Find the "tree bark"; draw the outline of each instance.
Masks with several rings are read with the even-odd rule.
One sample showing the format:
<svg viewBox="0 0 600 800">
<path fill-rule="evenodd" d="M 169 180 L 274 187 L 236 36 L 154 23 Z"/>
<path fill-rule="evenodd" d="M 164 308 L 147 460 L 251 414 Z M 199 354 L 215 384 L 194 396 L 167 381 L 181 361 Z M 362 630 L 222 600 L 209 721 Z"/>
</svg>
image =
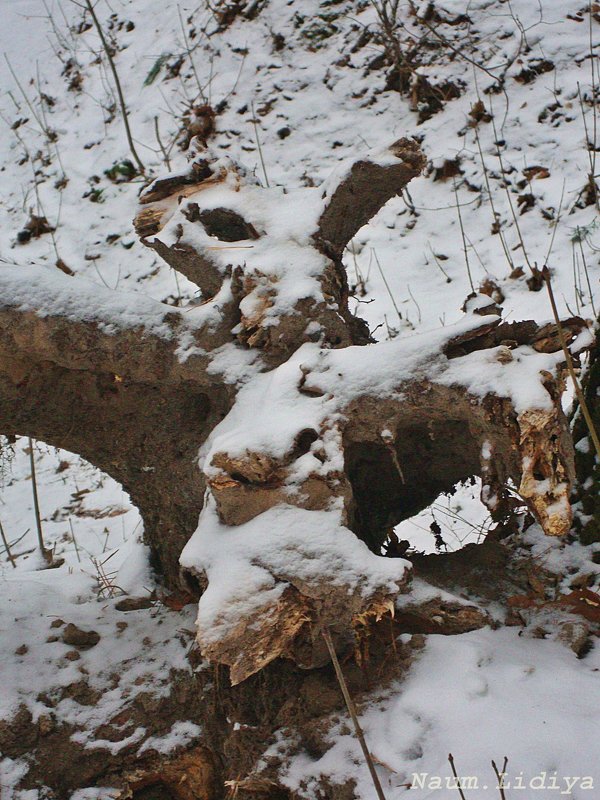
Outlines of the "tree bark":
<svg viewBox="0 0 600 800">
<path fill-rule="evenodd" d="M 241 681 L 282 654 L 310 667 L 326 661 L 320 630 L 328 624 L 339 643 L 351 641 L 357 626 L 384 613 L 410 584 L 410 564 L 380 558 L 381 545 L 395 524 L 421 510 L 462 479 L 478 473 L 484 482 L 483 500 L 499 519 L 510 510 L 509 479 L 548 534 L 563 535 L 571 526 L 569 495 L 574 473 L 572 441 L 560 404 L 562 357 L 554 328 L 529 322 L 502 324 L 498 317 L 468 313 L 460 323 L 420 337 L 373 344 L 365 325 L 350 313 L 342 253 L 349 239 L 423 168 L 424 160 L 415 141 L 405 140 L 346 165 L 321 189 L 264 189 L 238 165 L 203 151 L 183 175 L 154 182 L 142 196 L 136 226 L 144 242 L 199 287 L 203 303 L 181 311 L 135 294 L 121 294 L 38 268 L 0 270 L 0 431 L 31 436 L 78 453 L 122 483 L 141 512 L 155 563 L 171 587 L 180 582 L 180 553 L 187 576 L 204 590 L 200 603 L 199 640 L 205 654 L 232 667 L 233 682 Z M 580 319 L 566 322 L 573 340 L 586 339 Z"/>
</svg>

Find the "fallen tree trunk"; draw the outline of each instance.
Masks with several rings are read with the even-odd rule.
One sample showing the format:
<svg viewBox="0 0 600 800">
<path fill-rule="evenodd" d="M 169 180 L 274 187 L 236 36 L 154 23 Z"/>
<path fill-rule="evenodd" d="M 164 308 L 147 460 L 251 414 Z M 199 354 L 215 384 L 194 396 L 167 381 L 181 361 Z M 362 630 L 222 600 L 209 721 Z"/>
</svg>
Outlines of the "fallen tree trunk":
<svg viewBox="0 0 600 800">
<path fill-rule="evenodd" d="M 31 436 L 79 453 L 122 483 L 140 509 L 157 566 L 172 587 L 180 581 L 179 556 L 187 578 L 201 588 L 198 641 L 209 658 L 232 666 L 232 681 L 241 681 L 282 654 L 309 668 L 327 661 L 320 630 L 329 625 L 340 644 L 351 642 L 356 626 L 381 615 L 410 584 L 410 564 L 380 557 L 381 545 L 394 525 L 425 507 L 464 477 L 482 475 L 484 501 L 498 519 L 510 509 L 511 482 L 548 535 L 563 535 L 571 525 L 569 494 L 573 478 L 573 446 L 560 404 L 563 357 L 553 328 L 529 322 L 505 324 L 479 301 L 460 323 L 426 335 L 374 344 L 365 325 L 350 313 L 342 253 L 350 237 L 421 170 L 425 161 L 415 141 L 403 139 L 387 149 L 342 166 L 321 189 L 265 189 L 230 160 L 199 152 L 186 173 L 153 182 L 142 196 L 136 226 L 145 243 L 200 287 L 203 303 L 183 310 L 104 289 L 39 268 L 0 271 L 0 431 Z M 580 319 L 567 323 L 576 349 L 590 344 Z"/>
</svg>

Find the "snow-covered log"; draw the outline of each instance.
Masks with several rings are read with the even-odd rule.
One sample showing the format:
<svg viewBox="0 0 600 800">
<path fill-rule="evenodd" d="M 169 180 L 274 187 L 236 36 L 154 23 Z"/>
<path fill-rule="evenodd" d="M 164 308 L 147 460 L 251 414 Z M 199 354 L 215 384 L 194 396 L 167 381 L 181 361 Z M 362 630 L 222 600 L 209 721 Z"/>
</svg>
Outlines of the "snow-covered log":
<svg viewBox="0 0 600 800">
<path fill-rule="evenodd" d="M 365 343 L 370 339 L 366 326 L 349 312 L 347 278 L 341 262 L 341 253 L 352 235 L 394 195 L 399 193 L 424 168 L 425 160 L 414 140 L 402 139 L 387 149 L 342 165 L 324 187 L 291 189 L 281 187 L 263 188 L 246 170 L 225 157 L 213 158 L 204 150 L 195 156 L 188 171 L 153 182 L 143 194 L 135 223 L 141 238 L 172 266 L 198 285 L 205 300 L 216 295 L 225 280 L 230 282 L 239 310 L 239 322 L 234 331 L 239 343 L 259 349 L 270 365 L 286 360 L 303 342 L 311 341 L 334 347 Z"/>
<path fill-rule="evenodd" d="M 410 585 L 410 563 L 381 557 L 381 545 L 396 524 L 422 509 L 466 476 L 481 475 L 484 501 L 498 520 L 509 511 L 511 494 L 517 491 L 548 534 L 563 535 L 571 525 L 569 494 L 573 477 L 573 447 L 561 405 L 563 356 L 553 324 L 502 323 L 485 298 L 474 298 L 461 322 L 427 334 L 374 344 L 364 323 L 350 313 L 342 252 L 349 238 L 418 173 L 425 162 L 415 142 L 403 139 L 381 152 L 368 154 L 342 166 L 322 188 L 263 188 L 242 168 L 207 151 L 194 153 L 189 170 L 156 181 L 144 191 L 135 224 L 144 242 L 200 287 L 202 302 L 184 309 L 168 307 L 137 294 L 124 294 L 38 268 L 0 270 L 0 431 L 30 435 L 81 454 L 122 483 L 140 509 L 156 562 L 171 585 L 179 580 L 179 555 L 186 576 L 201 588 L 198 636 L 205 655 L 232 666 L 232 680 L 239 682 L 282 654 L 307 667 L 325 663 L 322 627 L 327 624 L 339 643 L 350 642 L 357 627 L 381 616 Z M 564 323 L 575 351 L 591 343 L 583 321 L 574 318 Z"/>
<path fill-rule="evenodd" d="M 186 312 L 153 301 L 140 294 L 118 292 L 42 267 L 3 267 L 0 271 L 0 431 L 4 434 L 27 435 L 79 454 L 122 483 L 143 516 L 146 537 L 168 583 L 176 584 L 179 576 L 178 555 L 196 525 L 205 485 L 195 461 L 200 444 L 229 408 L 234 395 L 222 373 L 214 372 L 213 358 L 231 340 L 230 323 L 213 307 L 205 306 Z"/>
<path fill-rule="evenodd" d="M 300 642 L 299 663 L 316 667 L 324 656 L 319 634 L 325 623 L 346 636 L 367 615 L 376 616 L 408 587 L 410 565 L 401 559 L 387 560 L 384 582 L 381 571 L 386 562 L 368 552 L 355 555 L 360 568 L 353 566 L 351 530 L 377 554 L 393 526 L 431 504 L 437 496 L 471 475 L 482 475 L 482 499 L 497 520 L 509 513 L 514 486 L 548 535 L 566 535 L 572 520 L 569 496 L 573 479 L 573 447 L 560 402 L 562 352 L 549 343 L 548 330 L 529 324 L 502 324 L 498 317 L 471 315 L 452 327 L 402 340 L 334 350 L 305 343 L 283 366 L 257 377 L 240 390 L 230 413 L 212 433 L 203 450 L 205 479 L 213 499 L 202 514 L 197 532 L 184 551 L 181 564 L 209 585 L 199 604 L 199 641 L 209 656 L 232 665 L 232 680 L 241 680 L 280 654 L 291 655 Z M 573 337 L 586 330 L 581 320 L 570 321 Z"/>
</svg>

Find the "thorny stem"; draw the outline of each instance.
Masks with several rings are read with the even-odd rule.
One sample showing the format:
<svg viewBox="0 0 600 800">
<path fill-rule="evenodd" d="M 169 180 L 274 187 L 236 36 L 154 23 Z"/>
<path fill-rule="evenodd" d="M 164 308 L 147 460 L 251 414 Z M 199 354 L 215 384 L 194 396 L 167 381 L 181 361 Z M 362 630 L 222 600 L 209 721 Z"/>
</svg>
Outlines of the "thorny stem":
<svg viewBox="0 0 600 800">
<path fill-rule="evenodd" d="M 592 418 L 590 413 L 580 384 L 574 369 L 572 358 L 566 343 L 564 333 L 558 313 L 551 281 L 550 272 L 546 264 L 542 270 L 542 276 L 545 281 L 560 341 L 568 371 L 574 386 L 575 392 L 596 451 L 597 457 L 600 458 L 600 441 Z"/>
<path fill-rule="evenodd" d="M 121 85 L 115 64 L 102 28 L 94 10 L 91 0 L 85 0 L 85 5 L 90 14 L 108 60 L 115 84 L 118 96 L 124 123 L 129 148 L 141 174 L 145 174 L 145 168 L 136 150 L 133 140 L 129 124 L 129 120 Z"/>
<path fill-rule="evenodd" d="M 382 787 L 375 769 L 372 757 L 368 749 L 361 726 L 359 722 L 354 702 L 349 692 L 333 643 L 329 629 L 325 626 L 322 631 L 323 637 L 327 646 L 346 705 L 354 726 L 356 735 L 367 763 L 374 787 L 379 800 L 386 800 Z"/>
</svg>

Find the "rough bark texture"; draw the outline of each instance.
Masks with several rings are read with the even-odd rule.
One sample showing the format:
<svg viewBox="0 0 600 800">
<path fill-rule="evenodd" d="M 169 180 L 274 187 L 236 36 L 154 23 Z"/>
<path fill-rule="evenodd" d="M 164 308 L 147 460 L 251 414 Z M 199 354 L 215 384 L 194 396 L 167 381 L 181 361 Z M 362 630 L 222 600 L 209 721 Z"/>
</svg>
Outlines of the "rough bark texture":
<svg viewBox="0 0 600 800">
<path fill-rule="evenodd" d="M 585 544 L 600 542 L 600 465 L 584 418 L 580 410 L 573 429 L 573 440 L 577 443 L 576 454 L 576 462 L 578 481 L 574 499 L 577 503 L 579 512 L 576 521 L 581 541 Z M 590 354 L 590 361 L 584 384 L 586 400 L 596 431 L 600 431 L 600 341 Z"/>
<path fill-rule="evenodd" d="M 136 223 L 144 242 L 199 286 L 205 301 L 190 314 L 131 296 L 128 300 L 79 281 L 30 267 L 30 278 L 5 267 L 0 320 L 0 427 L 4 433 L 29 435 L 79 453 L 122 483 L 140 509 L 155 560 L 170 585 L 179 581 L 178 556 L 194 529 L 207 486 L 214 497 L 220 521 L 234 527 L 281 503 L 315 511 L 341 502 L 340 520 L 377 552 L 389 529 L 468 475 L 483 474 L 489 508 L 500 516 L 506 504 L 506 479 L 511 478 L 547 533 L 563 534 L 571 524 L 567 496 L 573 476 L 573 451 L 560 407 L 558 375 L 545 376 L 549 403 L 517 413 L 510 397 L 476 395 L 458 380 L 429 378 L 418 362 L 382 395 L 374 372 L 365 389 L 342 390 L 339 404 L 326 370 L 338 369 L 340 388 L 346 380 L 344 361 L 331 356 L 331 349 L 368 343 L 366 327 L 349 313 L 346 278 L 341 259 L 345 244 L 378 209 L 422 170 L 424 160 L 415 141 L 402 139 L 385 151 L 344 166 L 320 189 L 286 191 L 262 188 L 239 166 L 204 152 L 195 156 L 187 173 L 155 182 L 143 193 Z M 291 449 L 283 457 L 243 444 L 254 410 L 236 431 L 242 444 L 231 455 L 209 434 L 230 411 L 249 375 L 279 368 L 285 382 L 293 355 L 305 341 L 320 345 L 319 355 L 294 378 L 296 397 L 333 398 L 314 426 L 290 431 Z M 525 346 L 544 353 L 559 350 L 553 330 L 530 323 L 500 324 L 496 317 L 484 316 L 432 344 L 426 358 L 438 361 L 439 376 L 478 350 L 491 349 L 495 364 L 509 368 L 515 351 Z M 268 636 L 270 654 L 249 659 L 257 667 L 290 648 L 307 615 L 301 588 L 264 616 L 265 631 L 286 612 L 288 621 L 278 643 Z M 247 662 L 249 642 L 234 636 L 210 652 L 230 664 L 236 650 Z M 313 621 L 334 618 L 335 596 L 307 614 Z M 295 469 L 308 452 L 324 465 L 297 479 Z M 383 601 L 377 593 L 360 601 L 346 621 Z M 211 451 L 206 475 L 196 464 L 201 447 Z M 583 327 L 577 319 L 570 322 L 574 337 Z M 378 345 L 369 345 L 369 360 L 376 360 Z M 333 436 L 336 460 L 327 449 Z M 481 456 L 487 446 L 493 456 Z"/>
<path fill-rule="evenodd" d="M 529 322 L 505 323 L 478 301 L 460 324 L 418 338 L 373 344 L 365 325 L 350 313 L 342 253 L 351 236 L 423 169 L 424 159 L 415 142 L 403 139 L 388 149 L 343 166 L 321 189 L 263 189 L 239 166 L 204 152 L 194 155 L 189 171 L 153 183 L 143 194 L 135 225 L 144 242 L 200 288 L 202 303 L 181 311 L 134 295 L 125 295 L 39 268 L 0 269 L 0 433 L 32 436 L 78 453 L 121 482 L 139 508 L 157 567 L 172 588 L 185 581 L 201 592 L 198 640 L 204 656 L 231 667 L 231 683 L 248 682 L 212 696 L 197 676 L 157 714 L 170 719 L 169 703 L 190 704 L 189 719 L 225 721 L 232 706 L 258 730 L 262 748 L 270 730 L 287 723 L 310 728 L 309 676 L 296 667 L 328 669 L 321 628 L 330 627 L 339 648 L 364 653 L 365 641 L 384 658 L 388 645 L 377 639 L 381 617 L 398 632 L 462 632 L 489 622 L 482 610 L 438 598 L 410 602 L 411 563 L 378 557 L 392 528 L 468 476 L 482 475 L 484 501 L 499 521 L 511 513 L 510 479 L 547 534 L 562 535 L 570 529 L 574 455 L 569 430 L 560 405 L 562 358 L 555 328 Z M 48 780 L 62 798 L 81 781 L 101 781 L 118 772 L 124 797 L 220 798 L 224 779 L 233 780 L 239 796 L 282 797 L 273 776 L 242 782 L 260 753 L 250 740 L 232 744 L 233 734 L 209 729 L 202 744 L 177 760 L 136 757 L 134 747 L 111 761 L 105 754 L 83 759 L 74 744 L 64 758 L 85 761 L 84 777 L 59 771 Z M 247 567 L 265 578 L 252 602 L 235 605 L 244 586 L 221 587 L 222 610 L 204 608 L 214 580 L 251 544 L 256 533 L 259 545 L 247 555 Z M 41 764 L 52 741 L 23 720 L 24 740 L 18 724 L 0 729 L 3 751 L 15 756 L 36 745 Z M 442 566 L 416 560 L 414 571 L 435 585 L 449 582 Z M 272 417 L 278 420 L 279 439 L 267 445 L 260 437 Z M 531 402 L 525 404 L 512 389 L 525 380 L 532 382 Z M 156 710 L 131 713 L 152 734 Z M 565 321 L 572 342 L 585 330 L 581 319 Z M 313 718 L 339 706 L 339 695 L 328 705 L 319 698 Z M 291 559 L 281 558 L 277 545 L 284 537 Z M 481 390 L 481 374 L 497 389 Z M 345 554 L 359 566 L 348 572 Z M 281 655 L 291 663 L 269 667 Z M 212 536 L 220 546 L 206 550 Z M 399 618 L 389 622 L 395 603 Z"/>
<path fill-rule="evenodd" d="M 174 353 L 177 340 L 168 338 L 170 327 L 176 328 L 182 316 L 156 303 L 159 321 L 166 320 L 166 331 L 159 335 L 139 325 L 108 334 L 102 320 L 76 321 L 67 314 L 43 316 L 51 298 L 40 297 L 36 310 L 23 309 L 6 288 L 0 316 L 0 417 L 2 433 L 30 436 L 77 453 L 122 483 L 143 516 L 146 536 L 151 545 L 157 565 L 168 583 L 177 584 L 179 574 L 178 555 L 196 524 L 204 491 L 204 481 L 195 464 L 199 447 L 227 410 L 233 396 L 224 384 L 211 380 L 206 373 L 207 358 L 195 354 L 182 364 Z M 48 292 L 72 291 L 71 279 L 53 275 L 48 277 Z M 219 343 L 219 335 L 194 333 L 197 346 Z M 95 288 L 90 308 L 103 299 L 101 290 Z M 43 284 L 44 270 L 35 270 L 33 275 Z M 20 270 L 17 279 L 26 280 L 25 270 Z"/>
</svg>

